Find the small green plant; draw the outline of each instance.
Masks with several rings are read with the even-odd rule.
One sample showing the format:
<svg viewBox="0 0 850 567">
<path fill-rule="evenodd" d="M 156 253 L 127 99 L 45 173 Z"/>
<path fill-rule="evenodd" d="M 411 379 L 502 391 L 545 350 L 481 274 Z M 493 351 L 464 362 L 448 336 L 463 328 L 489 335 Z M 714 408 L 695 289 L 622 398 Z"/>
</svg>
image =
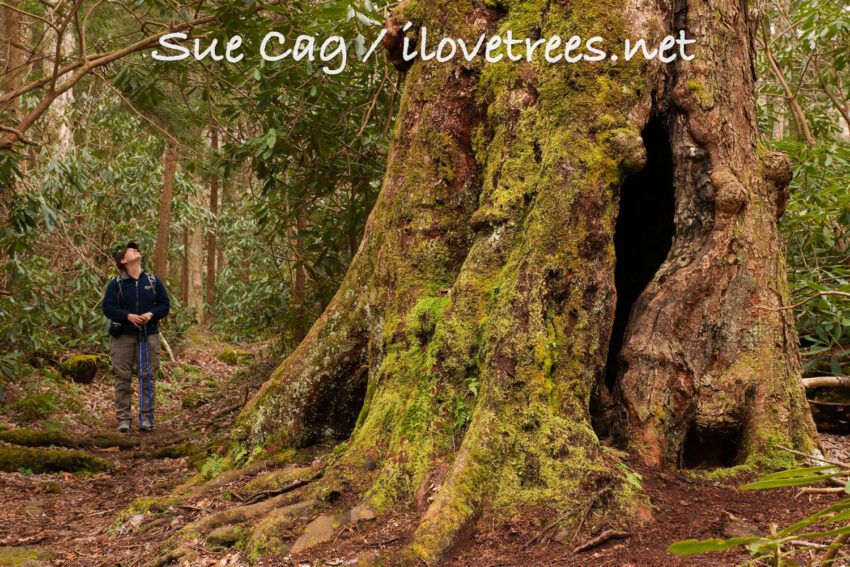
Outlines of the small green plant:
<svg viewBox="0 0 850 567">
<path fill-rule="evenodd" d="M 675 542 L 667 550 L 681 556 L 726 550 L 741 546 L 748 550 L 754 557 L 743 565 L 767 564 L 773 567 L 796 566 L 833 566 L 838 549 L 846 543 L 850 535 L 850 496 L 782 529 L 772 522 L 769 534 L 764 536 L 735 537 L 726 539 L 688 540 Z M 830 478 L 849 475 L 850 465 L 831 462 L 825 465 L 796 468 L 767 475 L 755 482 L 740 486 L 741 490 L 767 489 L 814 484 Z M 850 495 L 850 479 L 845 484 L 844 492 Z M 818 540 L 825 540 L 828 545 L 824 548 L 823 542 Z"/>
<path fill-rule="evenodd" d="M 18 471 L 21 474 L 28 477 L 33 475 L 33 471 L 29 468 L 24 467 L 20 467 Z"/>
<path fill-rule="evenodd" d="M 201 474 L 208 480 L 218 476 L 221 472 L 222 468 L 223 458 L 219 455 L 213 455 L 204 462 L 201 468 Z"/>
</svg>

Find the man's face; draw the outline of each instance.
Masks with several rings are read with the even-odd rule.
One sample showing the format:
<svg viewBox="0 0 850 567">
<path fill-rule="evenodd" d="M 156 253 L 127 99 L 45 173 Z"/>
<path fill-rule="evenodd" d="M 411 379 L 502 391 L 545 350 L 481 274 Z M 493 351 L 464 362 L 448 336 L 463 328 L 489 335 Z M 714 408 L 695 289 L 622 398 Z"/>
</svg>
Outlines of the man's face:
<svg viewBox="0 0 850 567">
<path fill-rule="evenodd" d="M 121 261 L 125 266 L 130 264 L 136 261 L 140 260 L 141 256 L 138 250 L 134 248 L 127 248 Z"/>
</svg>

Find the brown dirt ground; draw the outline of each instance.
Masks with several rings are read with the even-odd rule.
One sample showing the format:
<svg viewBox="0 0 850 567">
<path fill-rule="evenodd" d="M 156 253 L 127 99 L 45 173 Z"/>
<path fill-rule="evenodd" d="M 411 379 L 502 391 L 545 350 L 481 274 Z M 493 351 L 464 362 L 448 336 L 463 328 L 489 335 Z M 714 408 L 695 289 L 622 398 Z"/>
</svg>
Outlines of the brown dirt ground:
<svg viewBox="0 0 850 567">
<path fill-rule="evenodd" d="M 0 547 L 36 545 L 51 549 L 59 555 L 50 565 L 83 567 L 106 566 L 136 567 L 156 556 L 160 545 L 178 529 L 205 513 L 236 504 L 228 494 L 238 491 L 245 478 L 161 514 L 140 516 L 138 527 L 112 532 L 116 517 L 136 498 L 163 496 L 196 473 L 186 458 L 152 459 L 150 451 L 186 440 L 202 444 L 225 431 L 236 412 L 230 412 L 213 422 L 210 417 L 256 389 L 262 378 L 249 373 L 243 382 L 210 395 L 208 404 L 180 412 L 180 397 L 188 392 L 166 378 L 162 383 L 171 390 L 160 395 L 160 411 L 165 417 L 151 434 L 130 433 L 141 443 L 137 449 L 128 451 L 109 449 L 91 451 L 117 465 L 116 472 L 87 476 L 60 474 L 25 475 L 20 473 L 0 473 Z M 582 553 L 572 553 L 573 548 L 598 534 L 585 532 L 560 538 L 540 537 L 528 544 L 552 518 L 523 516 L 498 524 L 486 515 L 479 519 L 476 534 L 444 565 L 487 567 L 505 566 L 646 567 L 733 566 L 751 559 L 746 552 L 734 551 L 679 558 L 665 550 L 671 543 L 681 539 L 721 537 L 730 515 L 765 534 L 772 521 L 782 526 L 839 500 L 835 495 L 796 496 L 797 490 L 739 491 L 735 488 L 747 479 L 719 481 L 692 474 L 651 470 L 629 463 L 641 476 L 652 506 L 653 520 L 645 527 L 634 526 L 629 537 L 610 541 Z M 390 550 L 399 548 L 415 526 L 415 513 L 400 510 L 381 520 L 346 528 L 331 542 L 298 557 L 267 557 L 255 563 L 259 567 L 345 565 L 363 550 Z M 81 424 L 74 432 L 82 436 L 107 427 L 111 431 L 111 384 L 105 378 L 88 387 L 94 418 L 88 428 Z M 223 385 L 235 370 L 217 361 L 209 352 L 200 351 L 182 359 L 202 368 L 204 375 Z M 190 565 L 207 567 L 247 565 L 238 549 L 212 553 L 197 541 L 198 558 Z M 821 435 L 830 457 L 850 462 L 850 440 L 840 435 Z"/>
</svg>

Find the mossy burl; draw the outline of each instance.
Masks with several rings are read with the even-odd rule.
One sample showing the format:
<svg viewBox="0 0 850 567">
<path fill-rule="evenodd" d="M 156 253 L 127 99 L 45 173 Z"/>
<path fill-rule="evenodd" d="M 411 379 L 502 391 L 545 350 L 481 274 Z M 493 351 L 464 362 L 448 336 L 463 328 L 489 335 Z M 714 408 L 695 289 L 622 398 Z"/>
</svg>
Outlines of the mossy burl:
<svg viewBox="0 0 850 567">
<path fill-rule="evenodd" d="M 75 382 L 85 384 L 90 383 L 95 377 L 99 368 L 104 364 L 102 356 L 89 354 L 78 354 L 71 356 L 60 364 L 61 371 L 66 376 L 70 378 Z"/>
</svg>

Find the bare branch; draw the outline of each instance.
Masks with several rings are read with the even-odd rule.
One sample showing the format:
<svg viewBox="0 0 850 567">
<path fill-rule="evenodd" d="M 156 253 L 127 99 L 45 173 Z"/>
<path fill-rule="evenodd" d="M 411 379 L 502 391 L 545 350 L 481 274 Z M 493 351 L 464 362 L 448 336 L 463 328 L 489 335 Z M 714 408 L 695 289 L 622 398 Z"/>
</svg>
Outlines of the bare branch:
<svg viewBox="0 0 850 567">
<path fill-rule="evenodd" d="M 25 144 L 34 146 L 38 146 L 39 144 L 25 137 L 23 133 L 17 129 L 0 124 L 0 131 L 4 131 L 13 134 L 20 141 Z"/>
</svg>

